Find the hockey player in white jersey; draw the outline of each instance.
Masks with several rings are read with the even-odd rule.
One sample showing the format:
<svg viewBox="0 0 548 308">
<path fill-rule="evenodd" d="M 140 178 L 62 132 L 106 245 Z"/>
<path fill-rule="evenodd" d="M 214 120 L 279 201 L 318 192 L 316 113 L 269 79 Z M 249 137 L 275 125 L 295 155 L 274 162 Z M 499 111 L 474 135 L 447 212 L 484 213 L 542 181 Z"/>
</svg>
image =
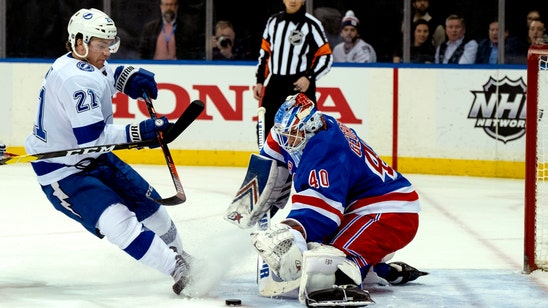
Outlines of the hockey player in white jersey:
<svg viewBox="0 0 548 308">
<path fill-rule="evenodd" d="M 107 61 L 111 53 L 115 53 L 120 43 L 114 21 L 103 12 L 94 8 L 78 10 L 71 18 L 68 24 L 67 53 L 57 58 L 45 76 L 38 96 L 37 111 L 32 132 L 25 141 L 25 149 L 29 154 L 97 145 L 156 140 L 158 131 L 165 131 L 171 125 L 165 117 L 145 120 L 139 123 L 125 125 L 113 124 L 113 110 L 112 97 L 117 91 L 115 86 L 135 100 L 146 92 L 152 98 L 156 98 L 158 91 L 154 74 L 143 69 L 129 71 L 120 66 L 114 72 Z M 33 169 L 44 193 L 56 209 L 77 222 L 99 238 L 105 238 L 142 264 L 152 267 L 174 279 L 173 291 L 179 295 L 189 281 L 190 256 L 184 251 L 182 241 L 176 227 L 165 208 L 153 201 L 160 198 L 157 191 L 131 167 L 111 152 L 102 154 L 87 154 L 48 159 L 32 162 Z M 121 74 L 125 80 L 119 80 Z"/>
<path fill-rule="evenodd" d="M 321 306 L 363 306 L 374 303 L 362 285 L 370 282 L 385 284 L 402 284 L 427 274 L 403 262 L 385 263 L 393 254 L 410 243 L 415 236 L 419 223 L 419 197 L 412 185 L 405 177 L 387 164 L 350 128 L 332 117 L 319 112 L 313 102 L 301 93 L 287 98 L 275 116 L 275 124 L 268 135 L 259 157 L 252 157 L 246 178 L 257 182 L 259 196 L 253 199 L 237 197 L 226 211 L 225 219 L 243 228 L 251 228 L 272 206 L 283 207 L 290 197 L 287 191 L 287 181 L 292 181 L 294 193 L 291 197 L 291 209 L 286 218 L 269 230 L 252 232 L 252 243 L 259 254 L 266 262 L 275 275 L 283 281 L 298 281 L 298 296 L 300 301 L 310 307 Z M 279 283 L 273 280 L 268 288 L 271 294 L 287 292 L 288 283 Z M 271 161 L 272 168 L 259 167 L 256 161 Z M 240 197 L 246 189 L 240 189 Z M 242 187 L 250 186 L 244 181 Z"/>
</svg>

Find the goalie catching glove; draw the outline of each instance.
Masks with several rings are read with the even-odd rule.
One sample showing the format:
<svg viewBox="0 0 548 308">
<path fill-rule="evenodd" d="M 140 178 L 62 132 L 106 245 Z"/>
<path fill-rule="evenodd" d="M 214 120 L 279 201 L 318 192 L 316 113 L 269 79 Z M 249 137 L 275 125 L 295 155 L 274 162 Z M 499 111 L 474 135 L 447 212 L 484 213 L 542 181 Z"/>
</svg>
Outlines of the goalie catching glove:
<svg viewBox="0 0 548 308">
<path fill-rule="evenodd" d="M 154 78 L 154 73 L 151 72 L 142 68 L 138 69 L 132 66 L 120 66 L 116 68 L 114 75 L 116 89 L 134 99 L 140 99 L 145 91 L 151 99 L 157 99 L 158 91 L 157 84 Z"/>
<path fill-rule="evenodd" d="M 306 250 L 306 243 L 302 233 L 292 228 L 288 224 L 282 223 L 272 225 L 271 229 L 263 231 L 256 231 L 250 234 L 253 246 L 259 254 L 268 265 L 275 275 L 286 281 L 292 281 L 301 278 L 301 271 L 303 255 L 302 251 Z M 298 224 L 288 220 L 287 223 Z"/>
</svg>

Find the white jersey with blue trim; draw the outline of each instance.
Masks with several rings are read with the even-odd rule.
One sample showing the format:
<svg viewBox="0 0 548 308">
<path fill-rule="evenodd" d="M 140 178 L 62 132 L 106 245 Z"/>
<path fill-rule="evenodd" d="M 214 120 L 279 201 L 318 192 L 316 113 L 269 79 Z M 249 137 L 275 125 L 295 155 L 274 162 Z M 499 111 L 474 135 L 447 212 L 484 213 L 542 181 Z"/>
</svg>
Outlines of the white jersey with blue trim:
<svg viewBox="0 0 548 308">
<path fill-rule="evenodd" d="M 293 178 L 295 192 L 292 197 L 291 210 L 287 217 L 299 221 L 307 232 L 307 241 L 321 241 L 335 232 L 341 224 L 343 216 L 348 214 L 365 215 L 376 213 L 416 213 L 420 211 L 419 198 L 411 183 L 401 174 L 384 162 L 365 141 L 359 138 L 354 130 L 324 114 L 327 128 L 318 131 L 307 143 L 298 161 L 286 151 L 280 147 L 275 134 L 270 133 L 260 154 L 275 159 L 286 165 Z"/>
<path fill-rule="evenodd" d="M 32 133 L 25 139 L 25 149 L 28 154 L 32 154 L 97 145 L 120 143 L 127 142 L 125 126 L 113 124 L 113 114 L 112 97 L 116 92 L 113 73 L 108 63 L 100 70 L 87 62 L 73 58 L 69 52 L 56 60 L 46 74 L 38 97 L 37 110 Z M 87 154 L 81 155 L 48 159 L 32 162 L 33 168 L 38 177 L 38 182 L 43 185 L 50 184 L 77 172 L 82 171 L 72 166 L 85 158 L 96 157 L 100 154 Z"/>
</svg>

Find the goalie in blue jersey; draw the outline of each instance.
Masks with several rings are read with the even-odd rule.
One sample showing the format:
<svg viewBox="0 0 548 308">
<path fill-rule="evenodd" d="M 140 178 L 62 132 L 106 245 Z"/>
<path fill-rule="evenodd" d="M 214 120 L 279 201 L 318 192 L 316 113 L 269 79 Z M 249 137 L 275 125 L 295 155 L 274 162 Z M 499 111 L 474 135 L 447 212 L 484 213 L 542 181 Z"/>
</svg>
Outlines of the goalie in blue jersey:
<svg viewBox="0 0 548 308">
<path fill-rule="evenodd" d="M 113 123 L 113 109 L 112 98 L 119 90 L 135 99 L 148 92 L 151 98 L 156 98 L 158 90 L 152 73 L 142 69 L 118 67 L 113 72 L 107 60 L 117 49 L 120 43 L 115 24 L 109 16 L 97 9 L 81 9 L 72 16 L 68 24 L 67 53 L 57 58 L 45 76 L 38 97 L 36 117 L 32 132 L 25 141 L 26 152 L 30 154 L 98 145 L 156 140 L 158 131 L 165 131 L 171 125 L 164 116 L 156 120 L 148 119 L 136 124 L 121 125 Z M 173 222 L 165 208 L 153 200 L 161 198 L 157 191 L 131 167 L 111 153 L 91 153 L 46 159 L 32 162 L 32 166 L 42 190 L 56 209 L 80 224 L 97 237 L 106 239 L 143 264 L 151 267 L 174 278 L 173 292 L 179 294 L 189 282 L 189 256 L 184 252 L 181 238 Z"/>
<path fill-rule="evenodd" d="M 267 212 L 272 212 L 272 206 L 282 208 L 291 197 L 291 208 L 286 218 L 266 231 L 254 231 L 251 236 L 254 247 L 276 276 L 284 282 L 297 281 L 299 300 L 308 306 L 361 306 L 373 303 L 367 291 L 362 288 L 363 284 L 369 282 L 384 284 L 402 284 L 427 274 L 403 262 L 386 263 L 394 253 L 409 244 L 417 233 L 419 222 L 419 197 L 409 180 L 385 163 L 364 140 L 359 137 L 354 130 L 333 118 L 318 111 L 313 102 L 302 93 L 288 97 L 275 116 L 275 122 L 259 155 L 251 159 L 250 169 L 260 174 L 259 188 L 260 196 L 251 204 L 244 198 L 237 198 L 229 207 L 224 218 L 243 228 L 250 228 Z M 272 294 L 288 292 L 288 283 L 277 282 L 275 278 L 268 287 L 271 291 L 278 286 L 284 290 Z M 257 161 L 271 161 L 272 168 L 257 168 Z M 292 180 L 294 192 L 290 197 L 286 184 Z"/>
</svg>

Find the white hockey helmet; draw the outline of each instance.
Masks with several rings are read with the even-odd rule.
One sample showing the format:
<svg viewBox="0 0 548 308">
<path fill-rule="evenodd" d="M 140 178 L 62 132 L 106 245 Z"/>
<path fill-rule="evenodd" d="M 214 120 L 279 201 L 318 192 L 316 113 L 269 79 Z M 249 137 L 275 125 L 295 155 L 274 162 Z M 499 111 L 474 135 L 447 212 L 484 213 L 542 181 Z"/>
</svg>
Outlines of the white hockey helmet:
<svg viewBox="0 0 548 308">
<path fill-rule="evenodd" d="M 81 9 L 72 16 L 68 24 L 67 31 L 68 29 L 68 40 L 71 45 L 73 51 L 79 56 L 83 58 L 87 57 L 88 51 L 88 45 L 92 37 L 95 37 L 105 39 L 112 39 L 113 41 L 109 47 L 110 53 L 116 53 L 120 44 L 120 40 L 117 34 L 117 29 L 113 20 L 106 13 L 94 8 L 88 9 Z M 75 49 L 76 42 L 76 38 L 79 33 L 81 33 L 83 37 L 83 41 L 86 52 L 85 55 L 78 54 Z"/>
<path fill-rule="evenodd" d="M 314 103 L 305 95 L 299 92 L 299 94 L 288 96 L 277 112 L 275 116 L 273 129 L 277 136 L 281 147 L 290 153 L 294 153 L 301 152 L 307 142 L 324 124 L 322 113 L 316 108 Z"/>
</svg>

